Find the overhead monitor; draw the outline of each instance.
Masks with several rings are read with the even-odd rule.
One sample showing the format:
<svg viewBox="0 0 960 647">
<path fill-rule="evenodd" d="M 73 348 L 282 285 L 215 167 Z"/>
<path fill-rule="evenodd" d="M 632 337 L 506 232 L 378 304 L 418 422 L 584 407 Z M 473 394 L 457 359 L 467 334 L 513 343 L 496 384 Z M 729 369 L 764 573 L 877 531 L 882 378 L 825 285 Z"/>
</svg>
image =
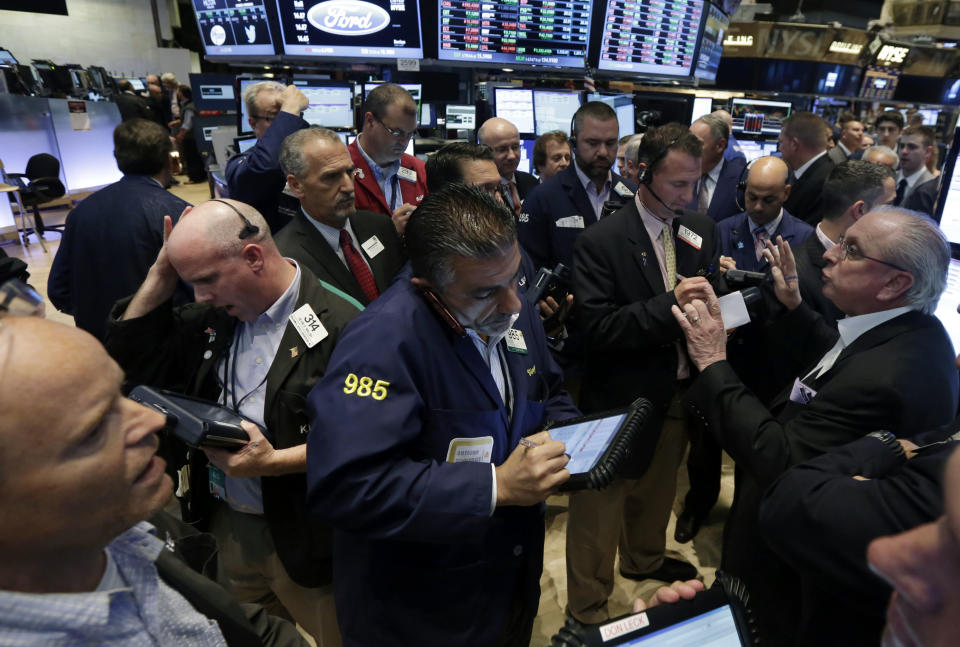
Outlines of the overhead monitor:
<svg viewBox="0 0 960 647">
<path fill-rule="evenodd" d="M 619 138 L 636 133 L 635 120 L 635 111 L 632 94 L 605 95 L 589 93 L 586 98 L 588 102 L 595 101 L 600 101 L 609 105 L 613 108 L 617 114 L 619 129 Z"/>
<path fill-rule="evenodd" d="M 704 5 L 703 0 L 643 0 L 639 1 L 619 0 L 608 0 L 597 67 L 601 71 L 606 71 L 647 76 L 690 77 L 693 70 Z"/>
<path fill-rule="evenodd" d="M 713 101 L 711 97 L 694 97 L 693 110 L 691 117 L 691 124 L 701 117 L 711 113 L 713 109 L 712 107 Z"/>
<path fill-rule="evenodd" d="M 863 79 L 860 93 L 860 97 L 867 99 L 886 100 L 892 99 L 896 90 L 900 75 L 898 69 L 870 66 L 863 71 Z"/>
<path fill-rule="evenodd" d="M 416 0 L 276 0 L 281 28 L 283 50 L 286 55 L 297 57 L 320 57 L 334 60 L 347 58 L 370 59 L 423 58 L 419 5 Z"/>
<path fill-rule="evenodd" d="M 941 229 L 949 242 L 955 246 L 960 244 L 960 173 L 957 168 L 958 146 L 960 142 L 960 128 L 956 128 L 954 134 L 953 141 L 946 154 L 941 174 L 941 186 L 934 217 L 939 221 Z"/>
<path fill-rule="evenodd" d="M 561 91 L 534 90 L 534 99 L 535 132 L 537 136 L 550 131 L 559 130 L 569 135 L 572 117 L 581 104 L 581 96 L 579 92 Z"/>
<path fill-rule="evenodd" d="M 507 88 L 494 88 L 495 110 L 497 116 L 513 123 L 520 133 L 535 134 L 534 108 L 533 91 L 529 89 Z"/>
<path fill-rule="evenodd" d="M 791 103 L 787 102 L 740 98 L 732 98 L 730 111 L 733 119 L 732 131 L 737 134 L 744 134 L 762 136 L 778 136 L 782 127 L 782 123 L 791 113 Z"/>
<path fill-rule="evenodd" d="M 298 87 L 308 99 L 308 106 L 303 113 L 303 119 L 312 125 L 317 125 L 332 129 L 354 129 L 353 85 L 349 83 L 314 82 L 297 82 Z"/>
<path fill-rule="evenodd" d="M 235 57 L 268 56 L 275 54 L 275 48 L 270 28 L 265 3 L 269 0 L 193 0 L 193 6 L 205 51 L 208 57 Z"/>
<path fill-rule="evenodd" d="M 472 105 L 455 105 L 451 104 L 446 106 L 446 128 L 449 130 L 457 130 L 461 129 L 472 130 L 476 130 L 476 106 Z"/>
<path fill-rule="evenodd" d="M 400 84 L 395 84 L 405 89 L 411 94 L 415 102 L 420 103 L 422 94 L 422 84 L 398 83 Z M 364 94 L 364 101 L 368 97 L 371 91 L 379 85 L 384 84 L 384 81 L 366 81 L 363 88 Z"/>
<path fill-rule="evenodd" d="M 7 65 L 11 66 L 18 65 L 18 61 L 16 59 L 10 51 L 5 49 L 0 49 L 0 65 Z"/>
<path fill-rule="evenodd" d="M 706 4 L 706 15 L 703 25 L 699 51 L 697 55 L 697 61 L 694 71 L 694 77 L 709 82 L 715 81 L 721 57 L 723 41 L 730 24 L 730 19 L 722 11 L 712 4 Z"/>
<path fill-rule="evenodd" d="M 940 112 L 938 109 L 918 109 L 918 113 L 922 115 L 923 119 L 922 125 L 934 127 L 937 125 Z"/>
<path fill-rule="evenodd" d="M 189 79 L 192 90 L 194 103 L 199 110 L 232 110 L 236 109 L 235 84 L 235 75 L 229 74 L 190 73 Z"/>
<path fill-rule="evenodd" d="M 520 2 L 482 2 L 466 0 L 438 0 L 439 23 L 438 38 L 438 58 L 442 61 L 507 65 L 531 65 L 583 69 L 588 51 L 593 3 L 585 0 L 574 0 L 559 2 L 552 0 L 524 0 Z"/>
</svg>

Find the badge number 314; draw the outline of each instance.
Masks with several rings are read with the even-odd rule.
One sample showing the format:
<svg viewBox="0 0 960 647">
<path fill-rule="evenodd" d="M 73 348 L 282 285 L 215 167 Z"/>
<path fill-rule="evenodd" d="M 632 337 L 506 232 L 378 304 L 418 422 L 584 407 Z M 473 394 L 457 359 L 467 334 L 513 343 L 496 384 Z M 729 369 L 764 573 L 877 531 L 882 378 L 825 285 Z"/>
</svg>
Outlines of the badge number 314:
<svg viewBox="0 0 960 647">
<path fill-rule="evenodd" d="M 351 373 L 346 376 L 343 391 L 346 395 L 354 394 L 360 397 L 371 397 L 375 400 L 382 401 L 387 397 L 387 388 L 391 382 L 380 380 L 375 381 L 369 377 L 359 377 L 355 374 Z"/>
</svg>

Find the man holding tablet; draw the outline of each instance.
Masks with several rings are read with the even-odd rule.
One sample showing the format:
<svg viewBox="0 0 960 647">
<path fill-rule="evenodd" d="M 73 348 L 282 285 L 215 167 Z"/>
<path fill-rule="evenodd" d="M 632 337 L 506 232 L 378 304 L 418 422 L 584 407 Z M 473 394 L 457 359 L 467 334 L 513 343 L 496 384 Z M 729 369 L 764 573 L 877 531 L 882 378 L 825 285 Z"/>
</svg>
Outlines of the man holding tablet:
<svg viewBox="0 0 960 647">
<path fill-rule="evenodd" d="M 579 415 L 561 386 L 562 375 L 551 357 L 536 309 L 523 307 L 517 293 L 520 261 L 513 213 L 483 189 L 455 183 L 429 194 L 410 219 L 405 233 L 413 277 L 399 279 L 356 319 L 340 339 L 325 377 L 310 394 L 307 405 L 312 428 L 308 440 L 308 503 L 313 512 L 334 526 L 335 592 L 344 645 L 528 645 L 538 605 L 544 534 L 543 501 L 569 477 L 565 445 L 541 431 L 547 423 Z"/>
</svg>

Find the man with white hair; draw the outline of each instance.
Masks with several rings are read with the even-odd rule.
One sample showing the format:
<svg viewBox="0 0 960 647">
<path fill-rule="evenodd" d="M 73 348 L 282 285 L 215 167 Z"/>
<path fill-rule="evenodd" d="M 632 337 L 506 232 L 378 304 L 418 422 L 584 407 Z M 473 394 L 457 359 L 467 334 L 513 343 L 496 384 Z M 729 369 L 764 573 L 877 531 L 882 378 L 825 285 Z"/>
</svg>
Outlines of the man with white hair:
<svg viewBox="0 0 960 647">
<path fill-rule="evenodd" d="M 227 162 L 225 174 L 231 198 L 251 205 L 265 217 L 274 234 L 287 223 L 299 208 L 294 197 L 281 201 L 286 179 L 280 168 L 279 157 L 283 141 L 288 135 L 310 125 L 300 116 L 309 103 L 307 97 L 294 85 L 284 86 L 276 81 L 263 81 L 250 86 L 244 91 L 242 99 L 246 107 L 248 123 L 257 137 L 257 143 L 245 152 L 234 156 Z"/>
<path fill-rule="evenodd" d="M 210 530 L 220 544 L 218 579 L 242 601 L 258 601 L 276 615 L 297 620 L 320 645 L 339 645 L 331 587 L 331 530 L 306 512 L 306 440 L 309 427 L 304 404 L 307 393 L 326 371 L 327 361 L 344 327 L 359 309 L 324 286 L 310 271 L 280 254 L 261 215 L 243 203 L 210 200 L 182 216 L 175 229 L 166 218 L 167 240 L 136 295 L 116 305 L 105 344 L 127 373 L 127 382 L 169 388 L 222 404 L 257 424 L 244 424 L 251 441 L 236 452 L 212 448 L 191 450 L 187 477 L 181 476 L 180 491 L 185 491 L 184 519 Z M 173 309 L 169 299 L 179 279 L 194 285 L 196 304 Z"/>
<path fill-rule="evenodd" d="M 864 150 L 861 160 L 885 166 L 895 171 L 899 168 L 899 158 L 896 152 L 892 149 L 883 145 L 874 145 Z"/>
</svg>

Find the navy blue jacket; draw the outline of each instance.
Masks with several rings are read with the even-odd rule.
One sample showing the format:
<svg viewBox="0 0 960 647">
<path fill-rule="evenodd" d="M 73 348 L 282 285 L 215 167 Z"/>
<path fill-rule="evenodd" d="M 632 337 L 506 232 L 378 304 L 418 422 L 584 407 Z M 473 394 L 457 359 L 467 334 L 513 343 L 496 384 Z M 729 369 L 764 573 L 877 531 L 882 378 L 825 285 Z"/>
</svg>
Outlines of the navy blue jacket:
<svg viewBox="0 0 960 647">
<path fill-rule="evenodd" d="M 593 208 L 576 172 L 575 161 L 560 173 L 537 186 L 528 194 L 523 203 L 523 210 L 518 219 L 518 236 L 520 243 L 527 252 L 536 268 L 548 267 L 552 270 L 559 261 L 572 269 L 574 244 L 580 233 L 597 221 Z M 610 199 L 630 200 L 630 195 L 618 195 L 617 186 L 624 192 L 635 193 L 636 185 L 613 172 Z M 563 226 L 571 216 L 580 216 L 583 220 L 583 227 Z"/>
<path fill-rule="evenodd" d="M 724 220 L 718 224 L 718 232 L 720 244 L 721 254 L 732 257 L 735 261 L 738 269 L 760 272 L 765 272 L 769 265 L 765 259 L 757 261 L 755 253 L 754 240 L 749 220 L 746 212 L 742 212 L 732 217 Z M 772 238 L 774 241 L 779 235 L 792 246 L 798 245 L 815 232 L 812 226 L 796 218 L 784 209 L 783 217 Z"/>
<path fill-rule="evenodd" d="M 522 331 L 528 353 L 510 352 L 501 341 L 513 388 L 513 415 L 509 418 L 489 369 L 469 337 L 461 337 L 444 322 L 410 281 L 399 279 L 352 322 L 340 339 L 324 377 L 309 395 L 307 404 L 311 427 L 308 439 L 308 504 L 313 513 L 334 526 L 334 583 L 339 622 L 344 646 L 400 644 L 483 646 L 495 644 L 514 613 L 536 614 L 544 532 L 543 506 L 500 507 L 491 516 L 492 464 L 501 465 L 523 437 L 539 431 L 546 421 L 573 417 L 579 413 L 561 387 L 562 374 L 551 357 L 536 309 L 525 305 L 513 327 Z M 453 448 L 486 438 L 491 451 L 478 462 L 449 462 Z"/>
<path fill-rule="evenodd" d="M 188 203 L 164 189 L 152 177 L 141 175 L 126 175 L 118 181 L 100 190 L 81 201 L 68 215 L 64 232 L 50 271 L 47 288 L 50 300 L 58 310 L 74 316 L 76 325 L 102 340 L 106 332 L 108 316 L 114 303 L 120 299 L 135 293 L 145 278 L 163 243 L 163 216 L 170 215 L 175 223 Z"/>
<path fill-rule="evenodd" d="M 746 174 L 742 172 L 747 164 L 744 157 L 736 157 L 731 160 L 724 160 L 712 198 L 706 214 L 717 223 L 736 214 L 741 211 L 737 203 L 737 185 L 741 179 L 745 179 Z M 698 204 L 696 190 L 693 199 L 687 206 L 688 209 L 697 210 Z"/>
<path fill-rule="evenodd" d="M 278 214 L 278 207 L 286 179 L 280 168 L 279 157 L 281 146 L 286 136 L 310 125 L 301 118 L 281 111 L 273 121 L 263 137 L 250 149 L 231 158 L 227 163 L 225 172 L 230 198 L 249 204 L 257 209 L 267 221 L 274 234 L 290 220 L 286 214 Z M 291 198 L 292 204 L 296 205 L 296 198 Z"/>
</svg>

